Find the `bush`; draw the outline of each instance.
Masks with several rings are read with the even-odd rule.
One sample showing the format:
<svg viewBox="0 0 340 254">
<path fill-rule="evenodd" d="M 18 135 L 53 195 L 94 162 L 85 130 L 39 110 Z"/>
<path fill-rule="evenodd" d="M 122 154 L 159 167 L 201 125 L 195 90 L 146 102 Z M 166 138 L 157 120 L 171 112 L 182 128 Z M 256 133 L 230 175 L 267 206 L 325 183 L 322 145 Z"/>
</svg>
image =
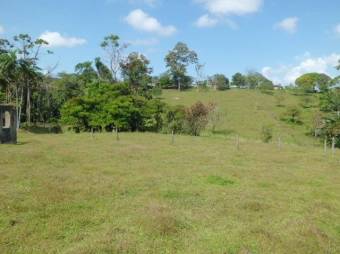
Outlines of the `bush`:
<svg viewBox="0 0 340 254">
<path fill-rule="evenodd" d="M 271 126 L 263 126 L 261 132 L 261 138 L 264 143 L 268 143 L 272 140 L 273 136 L 273 130 Z"/>
<path fill-rule="evenodd" d="M 178 133 L 184 133 L 185 131 L 184 126 L 185 128 L 185 110 L 184 106 L 176 106 L 172 107 L 168 107 L 167 111 L 166 112 L 163 116 L 163 132 L 166 133 L 173 133 L 171 132 Z"/>
<path fill-rule="evenodd" d="M 185 113 L 185 117 L 187 126 L 187 129 L 188 133 L 194 136 L 199 136 L 201 132 L 201 131 L 205 129 L 209 121 L 208 117 L 210 112 L 209 107 L 205 106 L 202 102 L 198 102 L 186 109 Z"/>
<path fill-rule="evenodd" d="M 281 118 L 284 122 L 285 121 L 295 124 L 302 124 L 301 115 L 301 110 L 296 106 L 290 106 L 282 116 Z"/>
</svg>

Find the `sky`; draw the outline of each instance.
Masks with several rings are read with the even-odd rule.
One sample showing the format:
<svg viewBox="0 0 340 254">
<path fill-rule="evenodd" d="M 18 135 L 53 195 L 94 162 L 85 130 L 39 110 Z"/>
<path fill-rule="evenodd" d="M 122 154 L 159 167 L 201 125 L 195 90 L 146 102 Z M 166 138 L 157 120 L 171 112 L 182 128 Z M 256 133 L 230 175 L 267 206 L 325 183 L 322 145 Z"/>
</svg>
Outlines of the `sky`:
<svg viewBox="0 0 340 254">
<path fill-rule="evenodd" d="M 275 82 L 286 85 L 294 82 L 297 77 L 307 72 L 319 72 L 334 76 L 340 75 L 334 67 L 340 58 L 340 0 L 188 0 L 28 0 L 0 0 L 0 37 L 9 39 L 20 33 L 28 33 L 34 38 L 42 38 L 49 42 L 49 48 L 54 54 L 41 56 L 41 65 L 45 70 L 57 65 L 55 72 L 72 72 L 77 63 L 94 59 L 99 56 L 105 59 L 105 54 L 99 45 L 104 37 L 109 34 L 119 35 L 122 41 L 130 44 L 125 54 L 135 51 L 142 53 L 150 60 L 155 76 L 166 71 L 164 56 L 180 41 L 185 42 L 189 47 L 197 52 L 201 63 L 205 65 L 202 73 L 206 76 L 218 73 L 224 74 L 230 78 L 236 72 L 258 71 Z"/>
</svg>

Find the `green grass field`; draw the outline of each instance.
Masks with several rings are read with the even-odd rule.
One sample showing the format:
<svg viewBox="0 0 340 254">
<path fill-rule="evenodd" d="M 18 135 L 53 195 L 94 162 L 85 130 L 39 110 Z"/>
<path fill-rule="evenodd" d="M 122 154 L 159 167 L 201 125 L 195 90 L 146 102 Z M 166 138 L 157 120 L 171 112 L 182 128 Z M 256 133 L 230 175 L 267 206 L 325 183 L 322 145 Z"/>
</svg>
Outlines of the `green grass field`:
<svg viewBox="0 0 340 254">
<path fill-rule="evenodd" d="M 193 91 L 180 93 L 167 91 L 163 96 L 171 103 L 189 105 L 197 100 L 217 102 L 226 116 L 218 128 L 219 134 L 211 135 L 208 130 L 202 137 L 176 136 L 174 146 L 169 135 L 142 133 L 121 133 L 121 141 L 116 141 L 114 135 L 109 133 L 97 134 L 93 137 L 88 133 L 78 134 L 67 133 L 58 135 L 20 132 L 18 145 L 0 145 L 0 253 L 181 253 L 216 254 L 283 253 L 340 253 L 340 153 L 324 155 L 322 146 L 316 146 L 317 142 L 305 135 L 306 126 L 293 126 L 280 122 L 276 116 L 285 109 L 275 106 L 274 97 L 249 91 L 237 91 L 200 93 Z M 262 123 L 271 123 L 284 139 L 285 143 L 280 151 L 275 142 L 265 144 L 258 140 Z M 298 103 L 296 96 L 287 95 L 286 104 Z M 234 134 L 241 135 L 241 143 L 238 150 L 235 144 Z M 304 116 L 306 123 L 311 112 L 307 111 Z"/>
<path fill-rule="evenodd" d="M 172 90 L 165 90 L 162 96 L 167 103 L 174 105 L 182 105 L 189 106 L 193 104 L 198 100 L 207 103 L 212 102 L 216 103 L 222 115 L 221 123 L 217 127 L 217 133 L 229 136 L 233 136 L 238 133 L 242 138 L 253 139 L 260 139 L 261 128 L 265 125 L 271 125 L 274 131 L 274 140 L 280 136 L 285 143 L 291 143 L 303 145 L 313 145 L 319 143 L 315 140 L 306 135 L 310 132 L 313 113 L 317 108 L 301 108 L 301 96 L 295 96 L 285 91 L 284 98 L 281 108 L 277 106 L 276 96 L 264 94 L 258 91 L 250 90 L 238 90 L 230 90 L 222 92 L 218 91 L 199 92 L 198 90 L 192 90 L 183 92 L 179 92 Z M 289 106 L 300 106 L 302 114 L 303 125 L 294 125 L 286 123 L 280 120 L 282 114 L 286 111 Z M 317 99 L 312 97 L 312 101 L 314 105 L 318 104 Z M 279 93 L 277 90 L 275 94 Z M 211 135 L 206 133 L 205 135 Z"/>
</svg>

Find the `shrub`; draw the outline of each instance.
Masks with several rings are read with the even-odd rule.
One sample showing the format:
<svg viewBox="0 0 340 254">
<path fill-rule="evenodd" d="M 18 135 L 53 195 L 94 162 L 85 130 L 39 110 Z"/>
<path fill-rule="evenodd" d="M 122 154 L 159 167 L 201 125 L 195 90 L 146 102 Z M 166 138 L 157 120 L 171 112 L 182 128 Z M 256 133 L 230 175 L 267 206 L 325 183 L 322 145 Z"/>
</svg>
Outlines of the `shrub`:
<svg viewBox="0 0 340 254">
<path fill-rule="evenodd" d="M 290 106 L 282 116 L 281 118 L 284 122 L 285 121 L 295 124 L 302 124 L 301 115 L 301 110 L 296 106 Z"/>
<path fill-rule="evenodd" d="M 185 132 L 184 128 L 185 124 L 185 110 L 184 106 L 175 106 L 173 107 L 169 107 L 163 116 L 163 132 L 168 133 L 174 132 L 177 133 L 181 133 Z"/>
<path fill-rule="evenodd" d="M 186 109 L 185 113 L 185 117 L 187 125 L 187 129 L 188 133 L 194 136 L 199 136 L 201 132 L 201 131 L 205 129 L 209 121 L 208 117 L 210 112 L 209 107 L 205 106 L 202 102 L 198 102 Z"/>
<path fill-rule="evenodd" d="M 264 143 L 268 143 L 272 140 L 273 136 L 273 130 L 271 126 L 263 126 L 261 132 L 261 138 Z"/>
</svg>

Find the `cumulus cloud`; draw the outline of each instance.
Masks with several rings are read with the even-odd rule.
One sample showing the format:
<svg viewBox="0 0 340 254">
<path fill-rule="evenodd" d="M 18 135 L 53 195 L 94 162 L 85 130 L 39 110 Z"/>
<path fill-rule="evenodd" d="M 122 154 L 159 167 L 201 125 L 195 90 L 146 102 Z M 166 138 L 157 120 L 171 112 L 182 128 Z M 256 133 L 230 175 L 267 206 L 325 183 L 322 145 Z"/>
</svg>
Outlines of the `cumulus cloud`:
<svg viewBox="0 0 340 254">
<path fill-rule="evenodd" d="M 298 23 L 299 19 L 296 17 L 289 17 L 284 19 L 275 25 L 275 28 L 278 29 L 285 31 L 289 33 L 294 33 L 296 32 L 298 27 Z"/>
<path fill-rule="evenodd" d="M 263 3 L 263 0 L 203 0 L 194 0 L 199 4 L 200 4 L 207 10 L 209 14 L 206 14 L 200 17 L 196 22 L 196 26 L 201 28 L 214 27 L 219 23 L 223 23 L 227 25 L 231 28 L 234 29 L 238 27 L 232 20 L 226 18 L 227 15 L 229 17 L 235 15 L 240 16 L 257 12 L 261 7 Z"/>
<path fill-rule="evenodd" d="M 132 40 L 128 41 L 128 43 L 134 46 L 153 46 L 159 44 L 159 40 L 155 38 L 150 38 L 152 39 L 140 39 Z"/>
<path fill-rule="evenodd" d="M 5 32 L 5 31 L 4 27 L 0 25 L 0 34 L 6 33 Z"/>
<path fill-rule="evenodd" d="M 257 12 L 260 8 L 262 6 L 263 0 L 197 0 L 195 1 L 203 5 L 211 14 L 220 15 L 243 15 L 252 13 Z"/>
<path fill-rule="evenodd" d="M 72 37 L 64 36 L 62 35 L 58 32 L 53 32 L 47 31 L 42 34 L 38 37 L 48 42 L 49 44 L 46 46 L 49 47 L 69 47 L 69 48 L 85 44 L 86 42 L 86 40 L 82 38 Z"/>
<path fill-rule="evenodd" d="M 331 70 L 336 66 L 340 58 L 340 54 L 333 53 L 327 56 L 312 58 L 309 53 L 308 53 L 304 59 L 298 58 L 302 59 L 297 64 L 293 65 L 283 65 L 276 67 L 271 67 L 267 66 L 262 69 L 262 74 L 276 83 L 286 84 L 290 84 L 294 83 L 297 78 L 304 74 L 312 72 L 324 73 L 325 74 L 330 75 Z"/>
<path fill-rule="evenodd" d="M 196 27 L 202 28 L 213 27 L 217 25 L 218 21 L 218 19 L 210 16 L 207 14 L 203 15 L 195 22 Z"/>
<path fill-rule="evenodd" d="M 171 25 L 167 26 L 162 25 L 157 19 L 151 16 L 140 9 L 137 9 L 130 12 L 130 13 L 125 19 L 126 22 L 135 29 L 138 30 L 157 34 L 163 36 L 170 36 L 174 34 L 177 30 L 174 26 Z"/>
</svg>

